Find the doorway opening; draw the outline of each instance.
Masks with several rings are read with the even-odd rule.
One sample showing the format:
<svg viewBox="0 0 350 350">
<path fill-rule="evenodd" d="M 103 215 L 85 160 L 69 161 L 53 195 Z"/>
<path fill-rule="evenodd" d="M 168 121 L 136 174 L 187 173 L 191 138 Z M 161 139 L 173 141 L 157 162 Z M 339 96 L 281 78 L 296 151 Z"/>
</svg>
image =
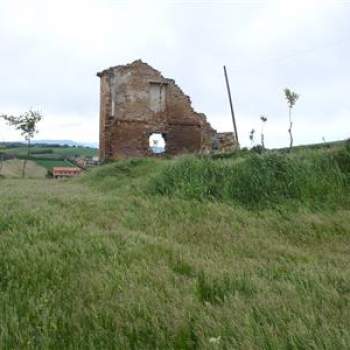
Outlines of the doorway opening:
<svg viewBox="0 0 350 350">
<path fill-rule="evenodd" d="M 165 152 L 166 148 L 166 139 L 164 134 L 158 133 L 152 133 L 149 137 L 149 147 L 152 153 L 157 154 L 161 154 Z"/>
</svg>

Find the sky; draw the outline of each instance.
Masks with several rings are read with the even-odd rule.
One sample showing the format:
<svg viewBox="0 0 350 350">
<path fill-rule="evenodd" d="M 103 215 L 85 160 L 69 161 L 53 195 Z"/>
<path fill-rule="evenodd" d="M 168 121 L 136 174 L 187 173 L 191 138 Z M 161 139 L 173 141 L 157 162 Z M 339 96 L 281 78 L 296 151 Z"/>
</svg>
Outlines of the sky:
<svg viewBox="0 0 350 350">
<path fill-rule="evenodd" d="M 40 110 L 44 116 L 37 139 L 69 139 L 80 142 L 98 142 L 99 96 L 99 80 L 95 73 L 111 66 L 129 63 L 139 58 L 161 71 L 165 77 L 174 79 L 191 99 L 195 110 L 206 114 L 211 125 L 219 131 L 233 131 L 223 72 L 223 64 L 227 67 L 236 117 L 241 146 L 250 146 L 249 131 L 254 128 L 259 143 L 261 125 L 260 116 L 265 115 L 268 119 L 264 128 L 266 147 L 282 147 L 288 145 L 288 107 L 282 91 L 287 87 L 301 95 L 293 110 L 294 144 L 306 144 L 350 138 L 350 1 L 332 0 L 257 1 L 201 0 L 118 1 L 106 0 L 0 0 L 0 114 L 16 114 L 31 109 Z M 22 139 L 17 132 L 0 120 L 0 142 Z"/>
</svg>

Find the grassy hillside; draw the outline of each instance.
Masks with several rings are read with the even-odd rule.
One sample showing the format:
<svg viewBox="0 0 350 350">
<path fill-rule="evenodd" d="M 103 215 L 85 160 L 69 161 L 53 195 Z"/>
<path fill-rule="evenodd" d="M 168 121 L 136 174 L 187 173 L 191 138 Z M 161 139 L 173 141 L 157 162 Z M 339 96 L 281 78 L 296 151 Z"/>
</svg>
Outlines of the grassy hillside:
<svg viewBox="0 0 350 350">
<path fill-rule="evenodd" d="M 349 152 L 342 148 L 336 151 L 308 151 L 282 156 L 274 154 L 259 155 L 239 154 L 228 159 L 219 159 L 186 157 L 173 160 L 136 160 L 117 162 L 96 169 L 81 178 L 65 181 L 0 179 L 0 348 L 63 349 L 350 349 L 350 255 Z"/>
<path fill-rule="evenodd" d="M 3 162 L 3 165 L 1 170 L 0 171 L 0 175 L 5 177 L 18 178 L 22 177 L 23 161 L 24 160 L 19 160 L 15 159 L 13 160 L 8 160 Z M 28 161 L 26 167 L 26 177 L 33 178 L 43 178 L 45 177 L 47 173 L 46 169 L 39 165 L 37 163 L 32 161 Z"/>
</svg>

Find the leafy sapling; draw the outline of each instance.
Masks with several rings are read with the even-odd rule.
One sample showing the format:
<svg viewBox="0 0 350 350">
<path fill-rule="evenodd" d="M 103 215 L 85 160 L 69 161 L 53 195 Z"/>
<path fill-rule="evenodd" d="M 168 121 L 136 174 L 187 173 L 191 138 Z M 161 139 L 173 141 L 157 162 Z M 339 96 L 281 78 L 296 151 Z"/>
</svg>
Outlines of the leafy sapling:
<svg viewBox="0 0 350 350">
<path fill-rule="evenodd" d="M 22 177 L 26 176 L 25 175 L 26 166 L 27 162 L 30 157 L 30 152 L 31 140 L 38 131 L 37 125 L 43 117 L 40 112 L 31 110 L 29 111 L 17 116 L 9 115 L 0 115 L 0 117 L 7 121 L 10 126 L 14 126 L 16 130 L 20 131 L 21 134 L 24 138 L 27 144 L 27 156 L 23 163 L 22 173 Z"/>
<path fill-rule="evenodd" d="M 255 146 L 254 145 L 254 139 L 255 133 L 255 129 L 253 129 L 250 131 L 249 138 L 251 143 L 251 147 Z"/>
<path fill-rule="evenodd" d="M 287 100 L 288 105 L 289 109 L 289 128 L 288 130 L 290 138 L 290 144 L 289 146 L 290 150 L 292 149 L 293 145 L 293 139 L 292 128 L 293 124 L 292 119 L 292 109 L 294 106 L 299 97 L 300 96 L 296 93 L 287 88 L 285 90 L 284 88 L 284 93 Z"/>
<path fill-rule="evenodd" d="M 261 142 L 262 150 L 266 149 L 265 148 L 264 137 L 264 124 L 266 123 L 267 119 L 267 117 L 263 115 L 261 115 L 260 118 L 261 122 L 262 120 L 261 131 Z"/>
</svg>

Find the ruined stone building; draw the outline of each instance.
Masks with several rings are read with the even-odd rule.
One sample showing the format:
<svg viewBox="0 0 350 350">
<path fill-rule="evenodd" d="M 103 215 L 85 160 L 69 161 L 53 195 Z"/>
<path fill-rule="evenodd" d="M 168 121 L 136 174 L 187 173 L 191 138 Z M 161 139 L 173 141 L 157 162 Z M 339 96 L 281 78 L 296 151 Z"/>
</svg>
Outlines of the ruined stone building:
<svg viewBox="0 0 350 350">
<path fill-rule="evenodd" d="M 205 115 L 194 111 L 190 100 L 176 84 L 174 80 L 163 77 L 160 72 L 138 59 L 131 64 L 116 66 L 105 70 L 97 74 L 100 79 L 100 159 L 104 160 L 151 155 L 158 152 L 154 152 L 154 148 L 150 147 L 150 137 L 156 134 L 161 136 L 165 143 L 164 153 L 171 155 L 199 152 L 208 152 L 215 148 L 220 149 L 221 145 L 234 147 L 234 139 L 232 133 L 217 134 L 207 121 Z"/>
</svg>

